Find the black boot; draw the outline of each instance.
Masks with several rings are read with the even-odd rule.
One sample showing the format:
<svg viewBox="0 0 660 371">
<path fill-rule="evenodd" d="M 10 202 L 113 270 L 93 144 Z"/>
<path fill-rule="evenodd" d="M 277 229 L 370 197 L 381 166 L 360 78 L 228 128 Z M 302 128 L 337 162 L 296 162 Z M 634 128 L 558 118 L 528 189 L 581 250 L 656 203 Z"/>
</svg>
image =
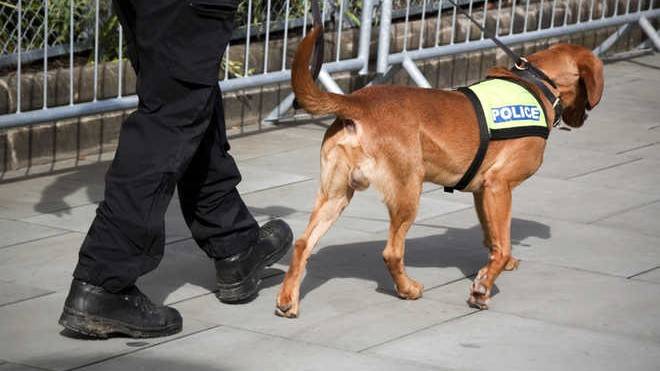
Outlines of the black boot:
<svg viewBox="0 0 660 371">
<path fill-rule="evenodd" d="M 218 285 L 218 291 L 217 296 L 221 302 L 234 303 L 244 302 L 254 297 L 257 293 L 261 274 L 264 269 L 280 260 L 291 246 L 293 238 L 293 233 L 287 223 L 281 220 L 271 220 L 260 228 L 258 240 L 254 244 L 244 251 L 231 257 L 215 260 Z"/>
<path fill-rule="evenodd" d="M 100 287 L 78 280 L 74 279 L 60 318 L 59 323 L 66 328 L 82 335 L 100 338 L 106 338 L 112 334 L 121 334 L 136 338 L 141 338 L 165 336 L 180 332 L 182 328 L 182 318 L 176 309 L 164 306 L 156 306 L 135 286 L 128 288 L 119 293 L 111 293 Z"/>
</svg>

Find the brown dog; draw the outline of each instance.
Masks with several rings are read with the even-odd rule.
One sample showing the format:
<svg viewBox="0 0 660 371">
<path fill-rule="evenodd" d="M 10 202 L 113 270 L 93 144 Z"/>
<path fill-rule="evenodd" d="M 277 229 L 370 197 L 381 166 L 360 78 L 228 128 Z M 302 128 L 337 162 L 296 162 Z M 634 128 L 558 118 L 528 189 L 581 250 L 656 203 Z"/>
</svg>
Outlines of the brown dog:
<svg viewBox="0 0 660 371">
<path fill-rule="evenodd" d="M 389 238 L 383 253 L 385 263 L 395 283 L 398 295 L 405 299 L 416 299 L 422 296 L 423 286 L 405 274 L 403 261 L 405 237 L 416 216 L 423 181 L 451 187 L 463 176 L 474 157 L 479 143 L 479 129 L 473 107 L 466 96 L 459 92 L 396 86 L 375 86 L 363 88 L 347 96 L 323 92 L 315 86 L 308 68 L 314 41 L 322 31 L 315 27 L 300 45 L 293 64 L 292 85 L 298 101 L 305 110 L 313 114 L 336 114 L 337 118 L 325 134 L 321 150 L 321 182 L 314 208 L 307 228 L 296 242 L 291 264 L 278 296 L 276 313 L 281 316 L 296 317 L 299 311 L 299 291 L 301 276 L 313 248 L 347 206 L 356 190 L 364 190 L 372 184 L 382 195 L 390 214 Z M 471 287 L 468 304 L 486 310 L 491 288 L 501 271 L 515 269 L 519 263 L 511 254 L 510 238 L 512 189 L 534 174 L 541 166 L 546 140 L 540 137 L 523 137 L 515 139 L 491 141 L 480 169 L 464 191 L 473 192 L 477 214 L 484 233 L 484 243 L 490 251 L 490 260 L 478 273 Z M 548 85 L 564 107 L 562 118 L 569 126 L 580 127 L 586 118 L 585 110 L 595 107 L 601 98 L 604 83 L 602 62 L 583 46 L 559 44 L 529 56 L 528 60 L 557 84 L 556 89 Z M 506 77 L 522 81 L 541 97 L 540 89 L 519 79 L 505 68 L 495 67 L 487 74 L 492 77 Z M 543 98 L 548 124 L 555 120 L 551 102 Z"/>
</svg>

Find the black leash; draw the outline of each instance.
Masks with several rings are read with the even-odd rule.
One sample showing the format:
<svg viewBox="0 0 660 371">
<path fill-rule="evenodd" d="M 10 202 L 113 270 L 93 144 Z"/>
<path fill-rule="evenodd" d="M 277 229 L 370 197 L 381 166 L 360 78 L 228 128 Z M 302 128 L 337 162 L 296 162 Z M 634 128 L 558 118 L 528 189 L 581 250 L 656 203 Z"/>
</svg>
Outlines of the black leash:
<svg viewBox="0 0 660 371">
<path fill-rule="evenodd" d="M 322 30 L 319 36 L 316 41 L 314 51 L 312 73 L 314 81 L 317 79 L 323 64 L 324 49 L 323 26 L 324 28 L 323 22 L 321 17 L 321 13 L 318 0 L 311 0 L 312 9 L 313 25 L 316 26 L 320 26 Z"/>
<path fill-rule="evenodd" d="M 510 70 L 524 80 L 533 84 L 538 87 L 541 91 L 552 104 L 555 114 L 555 118 L 552 124 L 555 127 L 559 125 L 561 120 L 561 116 L 563 109 L 560 103 L 559 97 L 550 91 L 546 85 L 540 81 L 546 82 L 556 89 L 557 87 L 554 81 L 547 76 L 544 72 L 537 68 L 525 58 L 517 54 L 497 38 L 496 35 L 489 34 L 486 29 L 465 10 L 452 0 L 446 0 L 455 7 L 455 9 L 466 17 L 481 30 L 484 35 L 492 41 L 510 57 L 514 62 L 514 67 Z"/>
<path fill-rule="evenodd" d="M 312 0 L 311 3 L 312 8 L 313 26 L 320 26 L 322 30 L 321 31 L 320 35 L 317 39 L 314 48 L 314 52 L 312 66 L 312 71 L 313 80 L 317 80 L 319 74 L 322 67 L 324 54 L 324 44 L 323 29 L 324 25 L 321 17 L 321 13 L 319 5 L 318 0 Z M 293 108 L 297 109 L 301 108 L 299 104 L 295 98 L 293 104 Z"/>
</svg>

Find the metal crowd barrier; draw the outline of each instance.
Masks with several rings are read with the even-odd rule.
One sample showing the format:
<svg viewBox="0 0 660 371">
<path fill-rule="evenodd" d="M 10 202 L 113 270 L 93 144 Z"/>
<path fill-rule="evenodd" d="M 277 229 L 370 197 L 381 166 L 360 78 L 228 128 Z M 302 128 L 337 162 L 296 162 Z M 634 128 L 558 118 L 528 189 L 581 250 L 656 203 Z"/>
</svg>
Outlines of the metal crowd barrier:
<svg viewBox="0 0 660 371">
<path fill-rule="evenodd" d="M 0 129 L 8 128 L 108 112 L 135 108 L 138 102 L 137 95 L 122 96 L 123 66 L 122 62 L 124 58 L 122 50 L 123 36 L 122 27 L 118 26 L 119 43 L 118 86 L 116 97 L 108 99 L 99 99 L 98 87 L 99 69 L 99 37 L 100 19 L 99 0 L 94 0 L 93 85 L 93 98 L 91 102 L 78 103 L 74 101 L 74 56 L 76 52 L 76 44 L 74 32 L 75 17 L 69 16 L 69 104 L 64 106 L 49 106 L 48 94 L 49 48 L 48 41 L 50 33 L 48 24 L 49 12 L 49 0 L 43 0 L 43 41 L 42 45 L 43 65 L 43 108 L 38 110 L 21 111 L 22 88 L 21 84 L 23 57 L 22 41 L 24 33 L 23 6 L 28 0 L 18 0 L 15 7 L 16 25 L 16 32 L 7 33 L 17 36 L 15 59 L 16 59 L 16 112 L 0 116 Z M 242 62 L 243 76 L 229 77 L 230 58 L 225 58 L 224 63 L 225 77 L 218 82 L 224 93 L 289 81 L 290 77 L 290 70 L 287 62 L 288 34 L 292 21 L 303 27 L 303 35 L 310 17 L 294 20 L 289 17 L 291 6 L 290 0 L 284 0 L 283 19 L 278 20 L 284 33 L 281 68 L 276 70 L 269 69 L 269 55 L 271 27 L 274 23 L 270 0 L 248 0 L 246 19 L 242 28 L 245 50 Z M 362 74 L 367 73 L 372 20 L 373 0 L 363 0 L 360 20 L 359 49 L 356 58 L 340 59 L 342 43 L 337 41 L 334 60 L 325 64 L 320 74 L 320 80 L 328 90 L 338 92 L 342 91 L 330 76 L 331 73 L 351 71 L 358 71 Z M 335 1 L 321 0 L 322 17 L 325 23 L 334 12 L 336 39 L 340 41 L 346 19 L 345 8 L 350 1 L 344 0 Z M 250 62 L 250 41 L 258 33 L 263 34 L 264 40 L 263 62 L 258 73 L 250 72 L 254 66 Z M 252 16 L 255 3 L 266 6 L 265 19 L 255 20 Z M 284 107 L 292 105 L 293 99 L 292 95 L 269 116 L 272 117 Z M 305 15 L 310 8 L 309 0 L 302 0 Z M 74 14 L 74 0 L 69 0 L 69 14 Z M 229 55 L 232 47 L 230 42 L 224 55 Z M 29 53 L 34 56 L 34 50 Z"/>
<path fill-rule="evenodd" d="M 633 9 L 630 0 L 623 0 L 625 6 L 620 6 L 620 0 L 614 0 L 614 7 L 608 10 L 608 0 L 549 1 L 540 0 L 533 2 L 538 8 L 536 24 L 529 23 L 530 7 L 530 0 L 525 0 L 523 4 L 516 5 L 516 0 L 512 0 L 508 29 L 503 34 L 501 24 L 503 12 L 501 0 L 494 2 L 497 6 L 488 7 L 489 1 L 485 0 L 479 4 L 479 10 L 474 10 L 476 2 L 469 0 L 466 4 L 469 14 L 481 18 L 483 27 L 488 31 L 487 19 L 494 20 L 494 27 L 489 31 L 498 36 L 504 44 L 515 44 L 562 36 L 614 26 L 621 27 L 593 51 L 599 55 L 610 48 L 627 31 L 631 24 L 638 23 L 656 49 L 660 51 L 660 37 L 648 20 L 660 16 L 660 9 L 655 9 L 654 0 L 649 0 L 647 6 L 643 7 L 644 0 L 637 0 Z M 441 45 L 440 33 L 442 29 L 440 13 L 444 8 L 442 0 L 437 0 L 437 15 L 433 46 L 425 47 L 424 27 L 420 27 L 418 48 L 410 48 L 407 41 L 412 36 L 408 26 L 408 22 L 412 1 L 406 0 L 406 21 L 404 35 L 403 51 L 394 53 L 390 52 L 390 24 L 392 8 L 392 0 L 383 0 L 381 12 L 381 30 L 379 38 L 377 61 L 377 73 L 385 77 L 398 66 L 403 68 L 418 86 L 430 89 L 431 85 L 413 61 L 430 59 L 494 48 L 494 44 L 482 31 L 477 35 L 471 35 L 472 26 L 468 25 L 464 40 L 456 40 L 457 11 L 453 9 L 451 20 L 451 30 L 450 41 Z M 524 7 L 523 22 L 522 28 L 518 33 L 514 32 L 515 12 L 517 6 Z M 577 3 L 577 14 L 571 14 L 572 10 L 571 5 Z M 557 21 L 558 8 L 562 8 L 563 16 Z M 595 15 L 595 5 L 599 5 L 599 14 Z M 427 2 L 422 0 L 425 7 Z"/>
<path fill-rule="evenodd" d="M 325 63 L 318 78 L 328 91 L 342 93 L 341 89 L 331 77 L 331 73 L 355 71 L 362 75 L 369 74 L 370 48 L 373 23 L 379 22 L 376 63 L 377 79 L 384 80 L 398 67 L 402 67 L 418 86 L 431 87 L 429 82 L 415 64 L 416 60 L 423 60 L 493 48 L 493 43 L 482 34 L 473 35 L 469 26 L 464 39 L 457 39 L 457 12 L 445 0 L 363 0 L 359 20 L 358 50 L 355 57 L 341 59 L 343 24 L 348 22 L 345 8 L 356 5 L 346 0 L 322 0 L 322 16 L 325 23 L 334 15 L 334 29 L 325 32 L 336 32 L 336 44 L 333 60 Z M 16 37 L 14 54 L 1 56 L 5 59 L 15 59 L 16 71 L 15 112 L 0 116 L 0 129 L 15 127 L 135 108 L 138 102 L 136 95 L 123 96 L 123 30 L 118 26 L 118 88 L 115 98 L 99 99 L 99 49 L 100 9 L 99 0 L 93 0 L 94 15 L 91 30 L 93 38 L 84 45 L 91 44 L 93 59 L 93 96 L 90 102 L 75 102 L 74 97 L 74 56 L 79 50 L 80 42 L 75 34 L 75 16 L 69 16 L 68 45 L 60 44 L 55 50 L 49 43 L 52 31 L 49 27 L 49 0 L 32 0 L 42 2 L 43 20 L 42 28 L 43 92 L 43 105 L 41 109 L 21 111 L 22 88 L 21 84 L 23 55 L 34 58 L 35 50 L 23 50 L 22 41 L 25 33 L 23 16 L 24 6 L 29 0 L 15 0 L 14 17 L 15 30 L 4 34 Z M 599 54 L 604 53 L 632 24 L 638 24 L 658 51 L 660 48 L 660 37 L 649 21 L 660 16 L 660 9 L 655 8 L 654 0 L 614 0 L 614 9 L 607 9 L 612 0 L 517 0 L 489 0 L 463 0 L 458 3 L 468 8 L 470 13 L 481 18 L 484 26 L 493 30 L 505 44 L 512 44 L 560 36 L 614 26 L 620 26 L 618 30 L 593 51 Z M 291 76 L 287 58 L 291 26 L 306 28 L 309 16 L 296 19 L 290 17 L 291 1 L 284 0 L 283 7 L 275 18 L 271 0 L 247 0 L 246 20 L 240 30 L 245 44 L 240 76 L 230 76 L 230 51 L 239 45 L 230 43 L 227 47 L 224 69 L 225 73 L 219 84 L 224 93 L 289 81 Z M 69 101 L 67 105 L 53 107 L 48 100 L 49 51 L 58 50 L 60 56 L 67 47 L 69 60 Z M 275 29 L 282 34 L 282 60 L 279 69 L 269 69 L 269 49 L 271 45 L 271 32 Z M 250 62 L 250 41 L 257 34 L 264 38 L 263 60 L 257 73 Z M 393 18 L 400 18 L 404 21 L 403 51 L 392 52 L 391 44 Z M 290 93 L 265 119 L 274 121 L 292 107 L 293 97 Z M 412 18 L 423 23 L 432 17 L 436 18 L 435 33 L 425 33 L 426 27 L 419 27 L 418 34 L 413 35 Z M 443 14 L 451 14 L 449 41 L 443 40 Z M 516 32 L 514 25 L 515 15 L 522 9 L 524 18 L 523 29 Z M 256 5 L 266 6 L 264 19 L 253 20 L 253 10 Z M 503 13 L 508 6 L 510 14 L 508 27 L 502 27 Z M 529 20 L 530 7 L 538 9 L 534 24 Z M 308 14 L 309 0 L 303 0 L 304 14 Z M 74 0 L 69 0 L 70 15 L 74 14 Z M 419 39 L 416 47 L 410 44 L 413 36 Z M 577 14 L 570 13 L 577 2 Z"/>
</svg>

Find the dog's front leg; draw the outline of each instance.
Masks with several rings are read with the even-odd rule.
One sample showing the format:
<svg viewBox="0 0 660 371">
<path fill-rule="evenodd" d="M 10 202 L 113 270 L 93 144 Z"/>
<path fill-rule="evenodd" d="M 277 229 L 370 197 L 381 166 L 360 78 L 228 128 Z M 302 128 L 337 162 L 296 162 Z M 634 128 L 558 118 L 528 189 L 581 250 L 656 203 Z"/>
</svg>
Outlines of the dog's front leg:
<svg viewBox="0 0 660 371">
<path fill-rule="evenodd" d="M 481 225 L 484 237 L 483 243 L 486 248 L 491 249 L 490 233 L 488 227 L 485 216 L 483 206 L 483 192 L 474 192 L 473 194 L 476 212 Z M 516 270 L 519 265 L 519 260 L 513 256 L 511 256 L 508 261 L 503 270 L 509 271 Z"/>
<path fill-rule="evenodd" d="M 479 270 L 471 287 L 468 303 L 472 306 L 481 309 L 488 309 L 491 289 L 496 279 L 505 268 L 512 269 L 512 265 L 517 265 L 517 260 L 511 256 L 510 234 L 511 220 L 511 188 L 507 182 L 492 177 L 485 182 L 484 188 L 477 196 L 475 193 L 475 201 L 480 221 L 484 230 L 485 240 L 489 246 L 490 252 L 488 264 Z"/>
</svg>

